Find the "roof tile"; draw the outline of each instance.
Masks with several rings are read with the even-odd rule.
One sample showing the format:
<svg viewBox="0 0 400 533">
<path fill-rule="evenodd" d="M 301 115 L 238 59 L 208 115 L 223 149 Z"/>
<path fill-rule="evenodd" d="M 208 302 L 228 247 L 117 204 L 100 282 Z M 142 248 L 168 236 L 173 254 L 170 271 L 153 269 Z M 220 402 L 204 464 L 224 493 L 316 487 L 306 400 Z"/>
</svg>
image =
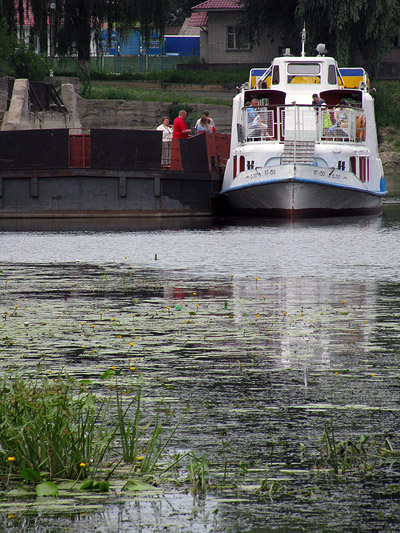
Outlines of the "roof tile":
<svg viewBox="0 0 400 533">
<path fill-rule="evenodd" d="M 195 11 L 201 10 L 202 11 L 218 10 L 222 10 L 243 9 L 238 0 L 206 0 L 206 1 L 193 7 L 192 10 Z"/>
<path fill-rule="evenodd" d="M 208 16 L 207 12 L 195 12 L 197 13 L 192 13 L 191 18 L 190 16 L 189 26 L 193 26 L 200 27 L 208 26 Z"/>
</svg>

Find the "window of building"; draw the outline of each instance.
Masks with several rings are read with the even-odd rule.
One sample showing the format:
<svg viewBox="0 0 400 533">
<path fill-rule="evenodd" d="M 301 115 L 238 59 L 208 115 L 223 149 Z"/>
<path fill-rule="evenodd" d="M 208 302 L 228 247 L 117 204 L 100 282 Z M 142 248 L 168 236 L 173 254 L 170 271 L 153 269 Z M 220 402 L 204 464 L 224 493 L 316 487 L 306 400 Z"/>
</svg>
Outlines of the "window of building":
<svg viewBox="0 0 400 533">
<path fill-rule="evenodd" d="M 232 50 L 233 49 L 249 49 L 249 43 L 244 30 L 243 26 L 227 26 L 227 48 Z"/>
</svg>

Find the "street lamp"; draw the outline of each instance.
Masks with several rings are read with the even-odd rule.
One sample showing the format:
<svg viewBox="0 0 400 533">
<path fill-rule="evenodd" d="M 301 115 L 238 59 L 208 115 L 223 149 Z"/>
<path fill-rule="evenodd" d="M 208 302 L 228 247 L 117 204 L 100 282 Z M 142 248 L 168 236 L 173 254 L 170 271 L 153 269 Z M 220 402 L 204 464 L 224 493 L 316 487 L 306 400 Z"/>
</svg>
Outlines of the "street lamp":
<svg viewBox="0 0 400 533">
<path fill-rule="evenodd" d="M 54 68 L 55 46 L 55 18 L 56 2 L 50 2 L 50 37 L 49 41 L 50 49 L 50 75 L 54 77 Z"/>
</svg>

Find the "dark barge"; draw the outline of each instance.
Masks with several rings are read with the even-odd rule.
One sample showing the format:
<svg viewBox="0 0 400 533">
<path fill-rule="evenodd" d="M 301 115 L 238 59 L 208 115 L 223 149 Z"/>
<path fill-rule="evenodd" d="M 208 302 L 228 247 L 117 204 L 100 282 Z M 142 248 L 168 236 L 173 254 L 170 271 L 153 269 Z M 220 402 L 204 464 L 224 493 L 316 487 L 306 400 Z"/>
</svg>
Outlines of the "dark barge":
<svg viewBox="0 0 400 533">
<path fill-rule="evenodd" d="M 34 130 L 0 131 L 0 218 L 45 218 L 100 217 L 191 216 L 208 216 L 215 213 L 215 200 L 221 188 L 224 167 L 229 154 L 230 136 L 225 134 L 201 134 L 185 140 L 173 140 L 171 150 L 171 160 L 169 165 L 161 165 L 162 147 L 162 132 L 116 129 L 92 129 L 87 133 L 74 135 L 67 129 L 42 129 Z"/>
</svg>

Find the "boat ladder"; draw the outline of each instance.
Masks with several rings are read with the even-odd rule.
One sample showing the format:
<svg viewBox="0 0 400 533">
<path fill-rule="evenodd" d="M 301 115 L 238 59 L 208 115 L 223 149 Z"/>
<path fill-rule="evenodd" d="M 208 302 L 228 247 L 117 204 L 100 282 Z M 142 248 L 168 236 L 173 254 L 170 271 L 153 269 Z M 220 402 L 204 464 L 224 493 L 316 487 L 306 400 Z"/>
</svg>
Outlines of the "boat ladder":
<svg viewBox="0 0 400 533">
<path fill-rule="evenodd" d="M 315 141 L 286 140 L 285 140 L 283 152 L 281 158 L 281 164 L 313 164 L 315 145 Z"/>
</svg>

